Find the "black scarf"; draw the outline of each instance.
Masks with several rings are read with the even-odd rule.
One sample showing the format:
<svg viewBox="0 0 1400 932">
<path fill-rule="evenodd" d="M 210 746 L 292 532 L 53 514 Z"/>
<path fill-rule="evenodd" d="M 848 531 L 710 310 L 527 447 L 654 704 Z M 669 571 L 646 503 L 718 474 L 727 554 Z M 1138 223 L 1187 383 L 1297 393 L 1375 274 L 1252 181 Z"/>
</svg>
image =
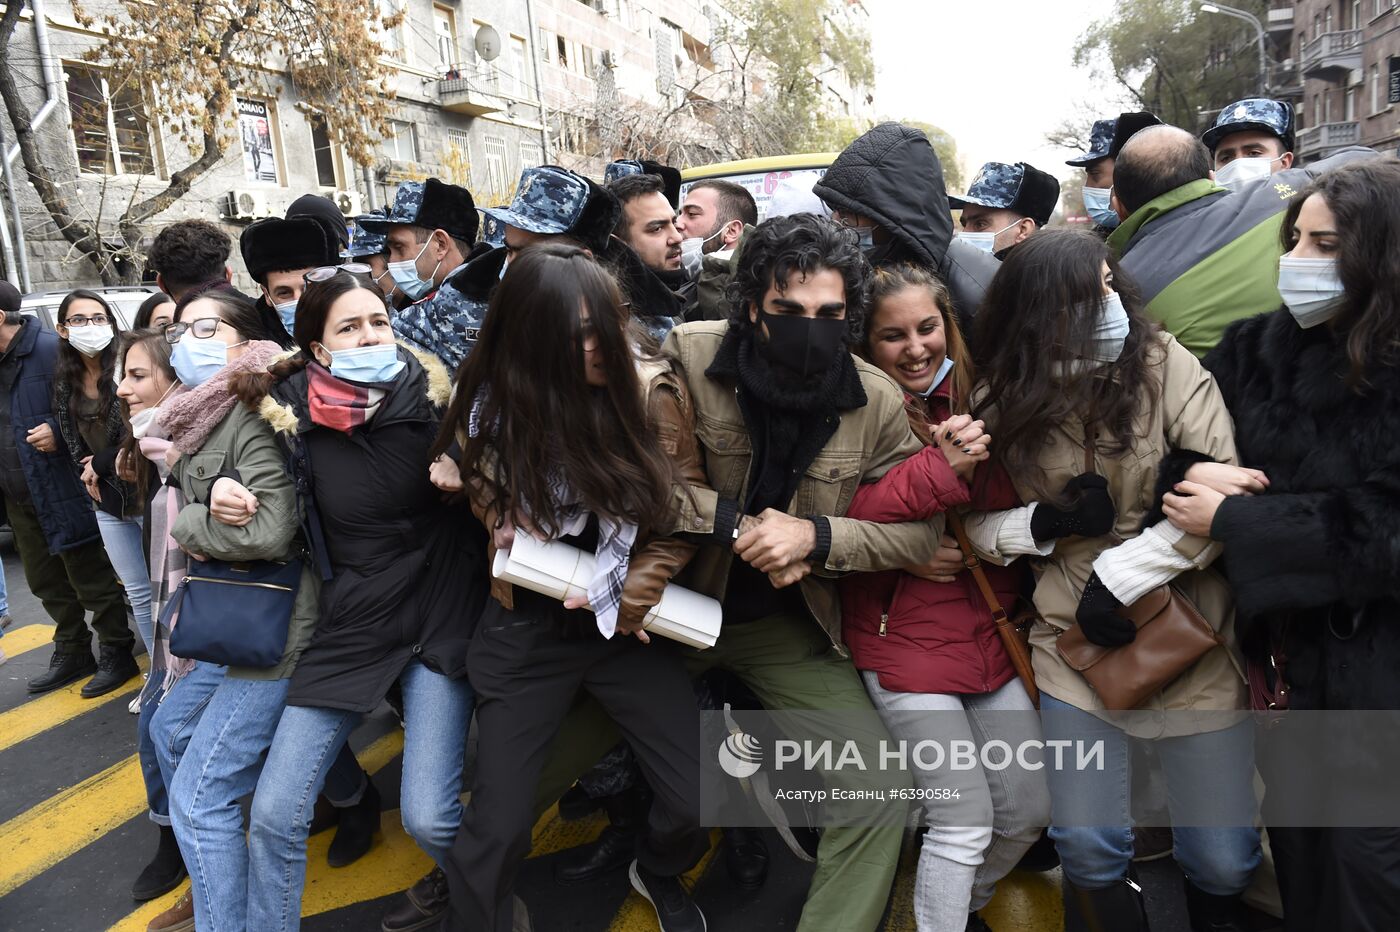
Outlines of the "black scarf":
<svg viewBox="0 0 1400 932">
<path fill-rule="evenodd" d="M 746 513 L 756 514 L 769 507 L 786 511 L 802 476 L 838 428 L 840 412 L 865 406 L 867 400 L 853 357 L 847 352 L 838 353 L 836 361 L 824 374 L 805 383 L 772 366 L 757 344 L 756 328 L 731 326 L 705 375 L 713 379 L 730 379 L 737 383 L 739 406 L 750 434 L 753 451 Z"/>
</svg>

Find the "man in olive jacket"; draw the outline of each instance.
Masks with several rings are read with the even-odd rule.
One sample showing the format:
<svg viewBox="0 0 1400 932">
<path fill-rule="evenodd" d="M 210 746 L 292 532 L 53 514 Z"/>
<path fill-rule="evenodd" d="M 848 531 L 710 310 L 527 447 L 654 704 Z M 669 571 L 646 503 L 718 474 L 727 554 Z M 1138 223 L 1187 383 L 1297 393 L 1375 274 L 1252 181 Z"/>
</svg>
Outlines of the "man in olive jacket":
<svg viewBox="0 0 1400 932">
<path fill-rule="evenodd" d="M 861 335 L 871 273 L 853 234 L 822 218 L 806 214 L 769 220 L 747 235 L 736 273 L 737 298 L 728 321 L 684 323 L 672 331 L 662 349 L 689 388 L 710 488 L 677 490 L 677 529 L 705 543 L 679 582 L 722 601 L 724 628 L 714 648 L 685 651 L 687 666 L 694 675 L 717 665 L 740 677 L 769 711 L 802 710 L 872 713 L 873 707 L 841 641 L 840 605 L 835 580 L 842 573 L 891 569 L 930 560 L 941 536 L 942 521 L 878 524 L 843 517 L 859 484 L 875 481 L 922 447 L 909 428 L 901 393 L 889 378 L 847 351 Z M 867 825 L 826 827 L 817 852 L 817 866 L 798 929 L 802 932 L 875 930 L 883 913 L 899 855 L 904 810 L 887 804 Z M 554 799 L 615 741 L 616 731 L 593 703 L 583 703 L 561 727 L 553 758 L 541 779 L 540 800 Z M 811 735 L 855 742 L 867 762 L 880 759 L 874 745 L 887 735 L 877 726 L 849 735 Z M 906 778 L 895 773 L 880 785 L 886 788 Z"/>
</svg>

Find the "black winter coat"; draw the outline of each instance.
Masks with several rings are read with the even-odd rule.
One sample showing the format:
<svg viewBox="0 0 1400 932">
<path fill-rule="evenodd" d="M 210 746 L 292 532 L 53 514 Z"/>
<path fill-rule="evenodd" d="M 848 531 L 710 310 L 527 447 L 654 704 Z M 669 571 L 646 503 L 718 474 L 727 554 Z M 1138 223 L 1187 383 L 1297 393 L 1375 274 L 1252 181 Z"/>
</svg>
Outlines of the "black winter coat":
<svg viewBox="0 0 1400 932">
<path fill-rule="evenodd" d="M 986 289 L 1001 264 L 996 258 L 955 238 L 941 164 L 924 132 L 893 122 L 877 125 L 846 147 L 814 187 L 814 192 L 832 208 L 856 213 L 872 219 L 891 234 L 894 242 L 876 248 L 869 258 L 876 267 L 901 262 L 917 264 L 935 272 L 950 289 L 957 313 L 964 326 L 975 317 Z"/>
<path fill-rule="evenodd" d="M 1342 343 L 1327 325 L 1303 331 L 1285 309 L 1234 323 L 1204 363 L 1216 378 L 1235 421 L 1235 437 L 1242 464 L 1263 470 L 1271 480 L 1268 492 L 1258 497 L 1228 497 L 1217 512 L 1211 535 L 1225 544 L 1225 566 L 1237 601 L 1238 629 L 1245 651 L 1263 657 L 1270 633 L 1283 631 L 1292 709 L 1400 709 L 1400 367 L 1373 366 L 1372 388 L 1360 396 L 1345 386 L 1348 363 Z"/>
<path fill-rule="evenodd" d="M 465 675 L 467 651 L 490 584 L 486 576 L 485 532 L 466 506 L 448 507 L 428 478 L 429 453 L 450 388 L 446 370 L 437 359 L 399 349 L 406 367 L 370 422 L 348 434 L 312 424 L 308 413 L 306 372 L 280 381 L 259 409 L 289 453 L 288 466 L 301 495 L 310 497 L 309 520 L 320 524 L 307 532 L 315 550 L 329 560 L 330 578 L 323 583 L 318 626 L 293 675 L 288 703 L 366 712 L 375 708 L 411 660 L 421 660 L 429 669 L 455 679 Z"/>
</svg>

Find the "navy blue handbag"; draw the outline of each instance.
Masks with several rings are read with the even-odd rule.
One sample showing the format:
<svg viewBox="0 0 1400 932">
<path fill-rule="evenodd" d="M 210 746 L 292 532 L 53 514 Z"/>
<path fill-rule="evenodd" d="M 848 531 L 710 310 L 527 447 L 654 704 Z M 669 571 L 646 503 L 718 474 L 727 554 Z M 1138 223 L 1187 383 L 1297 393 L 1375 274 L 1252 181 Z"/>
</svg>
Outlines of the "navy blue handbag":
<svg viewBox="0 0 1400 932">
<path fill-rule="evenodd" d="M 256 561 L 242 563 L 191 560 L 186 574 L 159 619 L 171 631 L 169 647 L 174 656 L 222 665 L 268 669 L 277 665 L 285 650 L 292 613 L 302 574 L 302 561 L 295 559 L 286 562 Z M 172 630 L 168 627 L 172 618 L 176 621 Z"/>
</svg>

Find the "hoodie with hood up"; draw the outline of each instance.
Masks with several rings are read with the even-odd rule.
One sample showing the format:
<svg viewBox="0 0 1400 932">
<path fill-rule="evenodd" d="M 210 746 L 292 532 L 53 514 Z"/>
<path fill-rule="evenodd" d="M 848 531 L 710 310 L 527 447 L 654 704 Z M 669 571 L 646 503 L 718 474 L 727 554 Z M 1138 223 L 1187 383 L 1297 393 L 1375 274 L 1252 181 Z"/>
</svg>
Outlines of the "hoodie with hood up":
<svg viewBox="0 0 1400 932">
<path fill-rule="evenodd" d="M 906 261 L 934 271 L 949 288 L 961 323 L 965 326 L 975 316 L 985 291 L 1000 264 L 994 257 L 956 239 L 941 166 L 934 149 L 922 131 L 892 121 L 875 126 L 844 149 L 812 190 L 831 208 L 868 217 L 893 237 L 866 254 L 876 268 Z"/>
</svg>

